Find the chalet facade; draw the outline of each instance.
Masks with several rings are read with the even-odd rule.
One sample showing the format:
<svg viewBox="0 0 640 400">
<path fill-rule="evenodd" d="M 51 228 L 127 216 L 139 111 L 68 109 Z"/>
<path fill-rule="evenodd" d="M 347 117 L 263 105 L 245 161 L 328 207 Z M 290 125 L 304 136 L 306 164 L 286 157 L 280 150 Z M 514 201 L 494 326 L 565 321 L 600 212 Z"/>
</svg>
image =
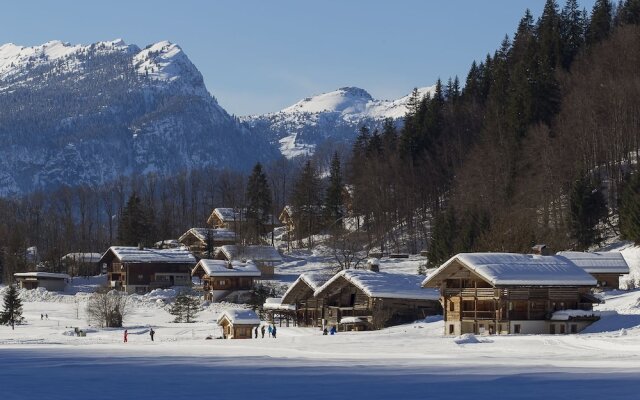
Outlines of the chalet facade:
<svg viewBox="0 0 640 400">
<path fill-rule="evenodd" d="M 334 221 L 327 221 L 327 217 L 324 209 L 318 206 L 303 208 L 305 209 L 297 209 L 290 205 L 286 205 L 280 214 L 279 221 L 286 227 L 287 233 L 289 239 L 300 239 L 307 236 L 318 233 Z"/>
<path fill-rule="evenodd" d="M 26 272 L 24 273 L 15 273 L 14 277 L 20 288 L 29 289 L 35 289 L 40 287 L 44 288 L 48 291 L 64 291 L 68 282 L 70 281 L 70 276 L 67 274 L 44 272 Z"/>
<path fill-rule="evenodd" d="M 193 253 L 201 257 L 208 256 L 207 252 L 211 251 L 211 257 L 215 253 L 215 248 L 226 245 L 231 245 L 236 243 L 236 233 L 226 228 L 191 228 L 178 239 L 179 244 L 186 246 Z"/>
<path fill-rule="evenodd" d="M 445 335 L 459 335 L 467 333 L 482 334 L 530 334 L 553 333 L 577 333 L 597 319 L 591 310 L 597 299 L 590 294 L 590 289 L 596 286 L 596 280 L 580 268 L 563 257 L 500 253 L 464 253 L 454 256 L 426 278 L 423 283 L 424 288 L 440 289 L 442 305 L 444 309 Z M 558 315 L 571 315 L 566 320 Z"/>
<path fill-rule="evenodd" d="M 252 223 L 247 216 L 247 210 L 244 208 L 215 208 L 212 212 L 207 221 L 208 225 L 214 228 L 219 228 L 228 229 L 237 233 L 245 232 L 249 223 Z M 270 214 L 260 229 L 262 234 L 273 229 L 278 222 Z"/>
<path fill-rule="evenodd" d="M 184 249 L 157 249 L 117 246 L 108 249 L 99 262 L 107 264 L 108 280 L 111 287 L 129 293 L 145 293 L 154 289 L 175 286 L 191 286 L 191 272 L 196 263 L 195 257 L 188 251 Z"/>
<path fill-rule="evenodd" d="M 367 270 L 344 270 L 331 277 L 323 283 L 324 275 L 304 274 L 291 286 L 282 299 L 282 304 L 295 304 L 298 324 L 306 326 L 335 326 L 340 330 L 380 329 L 385 327 L 413 321 L 441 313 L 438 290 L 423 290 L 420 285 L 423 277 L 416 275 L 384 273 Z"/>
<path fill-rule="evenodd" d="M 252 310 L 245 310 L 232 309 L 223 311 L 216 323 L 221 327 L 224 339 L 251 339 L 254 329 L 259 326 L 261 322 L 257 314 Z"/>
<path fill-rule="evenodd" d="M 610 289 L 619 289 L 620 279 L 621 275 L 629 274 L 629 267 L 621 252 L 575 252 L 567 251 L 557 253 L 558 256 L 565 257 L 576 265 L 584 270 L 596 279 L 598 288 L 605 290 Z"/>
<path fill-rule="evenodd" d="M 197 264 L 192 271 L 191 275 L 198 278 L 202 284 L 205 300 L 214 301 L 219 301 L 229 298 L 232 294 L 236 297 L 249 293 L 253 287 L 254 279 L 259 279 L 261 274 L 257 267 L 252 263 L 231 262 L 219 260 L 202 259 Z"/>
<path fill-rule="evenodd" d="M 288 289 L 281 299 L 279 308 L 284 309 L 290 314 L 292 312 L 290 308 L 293 307 L 293 312 L 295 315 L 295 324 L 302 326 L 316 327 L 322 326 L 323 312 L 322 303 L 319 298 L 314 296 L 315 292 L 331 278 L 332 274 L 314 273 L 303 273 L 298 278 Z M 267 305 L 266 309 L 273 308 L 273 307 Z M 277 314 L 274 310 L 273 314 Z"/>
<path fill-rule="evenodd" d="M 225 245 L 216 249 L 214 259 L 227 261 L 231 262 L 236 261 L 246 262 L 251 261 L 255 264 L 260 271 L 263 279 L 271 279 L 274 275 L 275 266 L 282 263 L 282 257 L 274 246 L 251 245 L 247 246 Z"/>
<path fill-rule="evenodd" d="M 61 258 L 61 263 L 64 267 L 64 271 L 71 276 L 94 276 L 100 274 L 102 271 L 100 261 L 102 254 L 98 253 L 69 253 Z"/>
</svg>

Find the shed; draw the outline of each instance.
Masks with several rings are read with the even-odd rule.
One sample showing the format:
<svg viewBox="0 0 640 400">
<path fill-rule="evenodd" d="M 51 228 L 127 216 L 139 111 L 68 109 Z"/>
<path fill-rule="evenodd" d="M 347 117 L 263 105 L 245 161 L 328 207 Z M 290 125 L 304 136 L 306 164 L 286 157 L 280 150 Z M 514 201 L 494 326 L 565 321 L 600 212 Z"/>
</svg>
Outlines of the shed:
<svg viewBox="0 0 640 400">
<path fill-rule="evenodd" d="M 261 322 L 257 314 L 253 310 L 241 309 L 227 309 L 222 312 L 217 321 L 217 324 L 222 328 L 224 338 L 231 339 L 252 339 L 252 332 L 255 327 L 259 326 Z"/>
<path fill-rule="evenodd" d="M 34 288 L 42 287 L 49 291 L 64 291 L 70 278 L 68 274 L 41 272 L 27 272 L 23 273 L 15 273 L 14 276 L 16 279 L 20 288 L 29 289 L 36 289 Z"/>
<path fill-rule="evenodd" d="M 604 289 L 619 289 L 619 277 L 630 272 L 629 267 L 621 252 L 616 251 L 606 252 L 586 252 L 564 251 L 556 253 L 559 256 L 564 257 L 594 277 L 597 281 L 597 286 Z"/>
</svg>

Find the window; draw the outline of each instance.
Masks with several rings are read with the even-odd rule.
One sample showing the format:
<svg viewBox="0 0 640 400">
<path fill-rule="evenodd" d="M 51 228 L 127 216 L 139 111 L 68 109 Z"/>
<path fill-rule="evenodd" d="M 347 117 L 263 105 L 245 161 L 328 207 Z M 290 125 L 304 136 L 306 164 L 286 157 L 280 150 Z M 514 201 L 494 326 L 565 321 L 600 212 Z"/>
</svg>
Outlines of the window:
<svg viewBox="0 0 640 400">
<path fill-rule="evenodd" d="M 220 286 L 225 286 L 227 284 L 226 280 L 220 280 L 219 283 Z"/>
<path fill-rule="evenodd" d="M 566 333 L 566 329 L 564 324 L 560 325 L 560 332 L 561 334 L 565 334 Z"/>
<path fill-rule="evenodd" d="M 555 334 L 556 332 L 555 328 L 555 324 L 550 324 L 550 334 Z"/>
<path fill-rule="evenodd" d="M 144 276 L 141 274 L 138 275 L 138 280 L 143 280 Z"/>
<path fill-rule="evenodd" d="M 514 333 L 516 334 L 520 334 L 521 332 L 521 325 L 519 324 L 515 324 L 514 327 Z"/>
<path fill-rule="evenodd" d="M 453 335 L 455 331 L 455 326 L 453 324 L 449 324 L 449 335 Z"/>
<path fill-rule="evenodd" d="M 452 301 L 450 301 L 449 304 L 449 310 L 450 312 L 454 312 L 455 310 L 455 303 Z"/>
<path fill-rule="evenodd" d="M 571 324 L 570 329 L 571 333 L 575 334 L 576 333 L 578 332 L 577 325 L 578 324 Z"/>
</svg>

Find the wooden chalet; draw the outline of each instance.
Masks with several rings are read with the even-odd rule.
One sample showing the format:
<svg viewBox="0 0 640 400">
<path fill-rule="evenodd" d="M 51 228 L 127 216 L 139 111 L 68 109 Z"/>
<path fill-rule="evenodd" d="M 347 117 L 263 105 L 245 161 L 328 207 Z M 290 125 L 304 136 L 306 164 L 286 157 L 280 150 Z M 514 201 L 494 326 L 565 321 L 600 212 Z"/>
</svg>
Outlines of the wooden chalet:
<svg viewBox="0 0 640 400">
<path fill-rule="evenodd" d="M 44 272 L 25 272 L 23 273 L 14 273 L 14 277 L 20 288 L 29 289 L 35 289 L 40 287 L 44 288 L 48 291 L 64 291 L 68 282 L 70 281 L 70 277 L 68 274 Z"/>
<path fill-rule="evenodd" d="M 197 260 L 189 251 L 180 248 L 172 249 L 155 249 L 134 247 L 114 246 L 106 251 L 99 262 L 107 264 L 108 281 L 111 287 L 129 293 L 144 293 L 157 288 L 165 288 L 173 286 L 191 286 L 191 272 Z"/>
<path fill-rule="evenodd" d="M 248 293 L 253 287 L 254 279 L 260 278 L 261 274 L 257 267 L 252 263 L 233 262 L 218 260 L 202 259 L 197 264 L 192 271 L 192 276 L 198 277 L 201 283 L 205 299 L 211 301 L 219 301 L 228 297 L 233 293 L 238 295 L 242 292 Z"/>
<path fill-rule="evenodd" d="M 259 326 L 261 322 L 257 314 L 253 310 L 241 309 L 230 309 L 223 311 L 217 321 L 223 332 L 223 337 L 226 339 L 252 339 L 252 334 L 254 329 Z"/>
<path fill-rule="evenodd" d="M 423 290 L 420 285 L 423 277 L 416 275 L 386 273 L 367 270 L 351 270 L 339 271 L 313 293 L 316 300 L 316 317 L 321 319 L 314 324 L 327 326 L 337 326 L 339 330 L 344 330 L 348 327 L 359 329 L 378 329 L 425 318 L 426 316 L 440 314 L 441 309 L 438 290 Z"/>
<path fill-rule="evenodd" d="M 299 239 L 304 236 L 317 233 L 328 225 L 326 214 L 322 207 L 312 207 L 308 209 L 298 210 L 294 207 L 290 205 L 286 205 L 283 209 L 279 216 L 279 221 L 285 226 L 287 233 L 289 239 Z M 304 217 L 300 216 L 301 213 L 307 214 Z M 333 222 L 329 220 L 329 224 Z M 304 226 L 299 225 L 304 223 Z"/>
<path fill-rule="evenodd" d="M 280 308 L 289 307 L 294 307 L 295 321 L 296 325 L 315 327 L 322 326 L 323 310 L 321 301 L 314 296 L 315 291 L 326 283 L 333 275 L 324 273 L 303 273 L 298 278 L 288 289 L 281 299 L 280 304 Z M 276 314 L 283 314 L 287 315 L 291 313 L 276 309 L 271 313 Z M 276 308 L 265 304 L 267 309 Z"/>
<path fill-rule="evenodd" d="M 100 253 L 69 253 L 62 257 L 60 261 L 64 268 L 63 270 L 68 274 L 72 276 L 94 276 L 100 274 L 102 271 L 100 261 L 102 254 Z"/>
<path fill-rule="evenodd" d="M 231 245 L 226 245 L 217 248 L 213 259 L 228 261 L 240 261 L 245 262 L 252 261 L 260 271 L 263 279 L 271 279 L 274 275 L 275 266 L 282 263 L 282 257 L 274 246 L 254 245 L 243 246 Z"/>
<path fill-rule="evenodd" d="M 620 277 L 625 274 L 629 274 L 629 267 L 621 252 L 616 251 L 608 252 L 577 252 L 565 251 L 556 254 L 566 258 L 591 275 L 597 280 L 597 286 L 601 289 L 605 290 L 610 289 L 618 289 Z"/>
<path fill-rule="evenodd" d="M 191 252 L 200 256 L 206 256 L 209 249 L 212 257 L 215 251 L 215 248 L 226 245 L 231 245 L 236 243 L 236 233 L 226 228 L 191 228 L 181 236 L 178 240 L 180 244 L 188 247 Z"/>
<path fill-rule="evenodd" d="M 245 231 L 247 224 L 251 222 L 247 217 L 247 210 L 244 208 L 215 208 L 207 220 L 207 224 L 214 228 L 222 228 L 231 230 L 237 233 Z M 262 227 L 262 233 L 272 230 L 278 221 L 274 221 L 273 215 L 269 215 L 266 220 L 267 221 Z"/>
<path fill-rule="evenodd" d="M 589 293 L 596 284 L 596 280 L 582 269 L 563 257 L 502 253 L 461 253 L 451 258 L 424 280 L 423 288 L 440 288 L 442 305 L 444 309 L 445 335 L 459 335 L 467 333 L 482 334 L 510 334 L 577 333 L 599 318 L 592 312 L 593 304 L 599 301 Z M 566 319 L 558 319 L 558 315 L 572 315 Z"/>
</svg>

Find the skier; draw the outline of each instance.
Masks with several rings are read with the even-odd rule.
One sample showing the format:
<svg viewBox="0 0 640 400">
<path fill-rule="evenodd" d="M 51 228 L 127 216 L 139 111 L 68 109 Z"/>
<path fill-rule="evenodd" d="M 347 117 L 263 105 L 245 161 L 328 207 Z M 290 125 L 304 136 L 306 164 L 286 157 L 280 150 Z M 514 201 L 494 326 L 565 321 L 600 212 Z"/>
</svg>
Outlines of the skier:
<svg viewBox="0 0 640 400">
<path fill-rule="evenodd" d="M 264 325 L 262 325 L 261 330 L 261 337 L 264 338 L 265 333 L 265 329 L 266 330 Z"/>
<path fill-rule="evenodd" d="M 154 340 L 154 336 L 155 332 L 151 327 L 150 330 L 150 336 L 152 343 Z"/>
<path fill-rule="evenodd" d="M 330 331 L 330 335 L 335 335 L 337 331 L 336 328 L 336 327 L 337 326 L 333 325 Z"/>
<path fill-rule="evenodd" d="M 276 332 L 277 330 L 275 324 L 273 326 L 272 333 L 272 337 L 275 338 L 276 338 Z"/>
<path fill-rule="evenodd" d="M 272 334 L 273 330 L 271 325 L 269 325 L 268 329 L 268 333 L 269 337 L 272 337 Z"/>
<path fill-rule="evenodd" d="M 258 327 L 256 326 L 254 330 L 255 338 L 258 338 Z"/>
<path fill-rule="evenodd" d="M 323 329 L 323 335 L 328 335 L 328 331 L 326 327 Z"/>
<path fill-rule="evenodd" d="M 44 316 L 45 315 L 41 314 L 41 320 L 43 320 Z"/>
<path fill-rule="evenodd" d="M 128 336 L 128 332 L 125 328 L 124 333 L 124 343 L 127 343 Z"/>
</svg>

